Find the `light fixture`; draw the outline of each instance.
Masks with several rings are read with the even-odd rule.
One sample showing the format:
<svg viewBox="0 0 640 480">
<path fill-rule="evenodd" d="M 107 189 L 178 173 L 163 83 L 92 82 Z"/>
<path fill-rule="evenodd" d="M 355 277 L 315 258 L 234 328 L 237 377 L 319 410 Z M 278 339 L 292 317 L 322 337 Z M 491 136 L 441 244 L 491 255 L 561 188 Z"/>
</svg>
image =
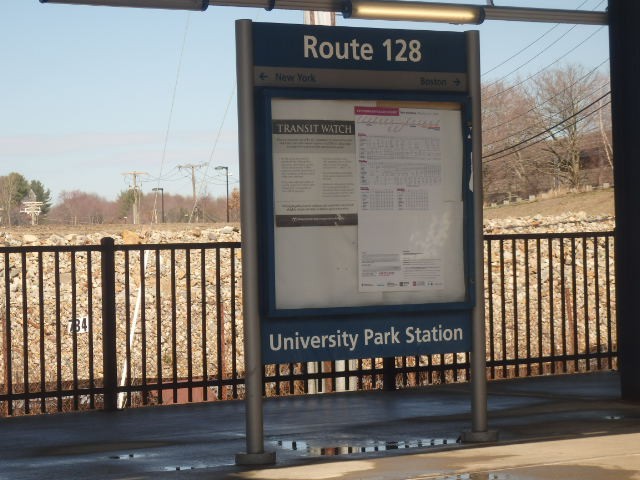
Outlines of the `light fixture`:
<svg viewBox="0 0 640 480">
<path fill-rule="evenodd" d="M 202 11 L 206 10 L 209 4 L 209 0 L 40 0 L 41 3 L 48 3 L 67 4 L 100 6 L 127 7 L 156 9 L 185 10 Z"/>
<path fill-rule="evenodd" d="M 347 18 L 381 20 L 415 21 L 426 22 L 438 22 L 454 24 L 481 24 L 484 20 L 484 10 L 481 6 L 473 5 L 457 5 L 441 3 L 406 1 L 376 0 L 350 0 L 343 2 L 343 16 Z"/>
<path fill-rule="evenodd" d="M 608 13 L 604 11 L 571 10 L 549 9 L 514 7 L 502 7 L 488 6 L 484 8 L 485 20 L 500 20 L 530 22 L 561 23 L 570 24 L 593 25 L 608 25 Z"/>
</svg>

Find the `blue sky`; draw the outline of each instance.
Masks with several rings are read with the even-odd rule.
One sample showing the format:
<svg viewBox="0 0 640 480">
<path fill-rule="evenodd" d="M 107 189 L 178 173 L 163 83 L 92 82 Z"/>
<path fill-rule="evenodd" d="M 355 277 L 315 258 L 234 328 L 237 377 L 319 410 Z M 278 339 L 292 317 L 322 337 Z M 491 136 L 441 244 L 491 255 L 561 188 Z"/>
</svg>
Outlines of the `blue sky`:
<svg viewBox="0 0 640 480">
<path fill-rule="evenodd" d="M 190 170 L 178 169 L 178 165 L 197 164 L 197 189 L 200 194 L 224 195 L 225 180 L 215 166 L 228 166 L 232 187 L 238 179 L 235 74 L 234 20 L 244 18 L 266 22 L 302 23 L 302 12 L 211 6 L 204 12 L 188 12 L 42 4 L 35 0 L 1 0 L 0 13 L 0 176 L 16 170 L 30 180 L 42 180 L 56 202 L 62 191 L 83 190 L 114 200 L 120 191 L 129 189 L 131 178 L 123 173 L 135 171 L 148 173 L 139 177 L 144 193 L 161 186 L 166 192 L 191 196 Z M 608 33 L 606 27 L 557 25 L 543 23 L 487 22 L 479 27 L 343 20 L 340 16 L 337 24 L 346 26 L 443 30 L 480 29 L 483 80 L 525 78 L 545 67 L 571 62 L 593 67 L 605 62 L 603 69 L 608 70 Z M 569 9 L 604 10 L 606 0 L 495 0 L 495 5 Z M 483 0 L 449 2 L 485 4 Z"/>
</svg>

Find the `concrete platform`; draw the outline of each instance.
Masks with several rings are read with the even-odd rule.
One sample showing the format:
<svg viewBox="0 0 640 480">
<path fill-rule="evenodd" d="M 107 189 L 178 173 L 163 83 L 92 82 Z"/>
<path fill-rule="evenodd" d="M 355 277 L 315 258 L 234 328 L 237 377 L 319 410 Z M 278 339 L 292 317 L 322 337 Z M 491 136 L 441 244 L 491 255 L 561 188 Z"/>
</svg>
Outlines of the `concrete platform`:
<svg viewBox="0 0 640 480">
<path fill-rule="evenodd" d="M 640 405 L 619 401 L 619 381 L 616 373 L 591 373 L 493 382 L 489 384 L 489 427 L 499 431 L 500 441 L 486 445 L 457 443 L 461 433 L 470 428 L 470 385 L 449 385 L 393 392 L 362 392 L 265 400 L 265 448 L 276 452 L 277 464 L 271 468 L 235 466 L 234 455 L 245 450 L 243 402 L 227 402 L 135 409 L 112 413 L 94 412 L 0 419 L 0 480 L 71 479 L 357 479 L 519 480 L 550 479 L 598 480 L 603 479 L 640 479 Z"/>
</svg>

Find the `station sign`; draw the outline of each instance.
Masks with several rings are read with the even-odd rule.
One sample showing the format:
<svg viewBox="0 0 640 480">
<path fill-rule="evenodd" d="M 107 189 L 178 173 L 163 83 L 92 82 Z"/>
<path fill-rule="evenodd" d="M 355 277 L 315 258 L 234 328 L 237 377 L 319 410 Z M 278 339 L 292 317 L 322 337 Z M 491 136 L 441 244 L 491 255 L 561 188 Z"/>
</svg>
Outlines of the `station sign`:
<svg viewBox="0 0 640 480">
<path fill-rule="evenodd" d="M 467 92 L 466 57 L 465 38 L 463 33 L 403 30 L 289 25 L 257 24 L 253 28 L 254 40 L 255 85 L 261 87 L 380 89 L 439 92 Z"/>
<path fill-rule="evenodd" d="M 474 304 L 473 263 L 470 121 L 471 115 L 466 37 L 464 33 L 252 23 L 252 41 L 255 150 L 255 178 L 259 271 L 259 305 L 263 363 L 274 363 L 471 351 L 471 312 Z"/>
</svg>

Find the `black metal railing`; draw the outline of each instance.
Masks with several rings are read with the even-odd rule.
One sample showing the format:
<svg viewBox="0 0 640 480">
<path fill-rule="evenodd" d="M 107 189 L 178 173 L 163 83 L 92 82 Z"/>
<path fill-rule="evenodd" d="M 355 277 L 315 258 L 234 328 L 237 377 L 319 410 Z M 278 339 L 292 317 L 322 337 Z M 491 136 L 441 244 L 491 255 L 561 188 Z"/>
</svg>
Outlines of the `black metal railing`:
<svg viewBox="0 0 640 480">
<path fill-rule="evenodd" d="M 0 316 L 0 415 L 12 415 L 233 399 L 244 397 L 244 375 L 240 244 L 236 242 L 139 245 L 117 245 L 108 237 L 100 245 L 0 247 L 0 285 L 2 289 Z M 487 374 L 489 379 L 616 368 L 615 283 L 613 272 L 613 232 L 595 233 L 485 236 L 485 307 L 487 326 Z M 269 395 L 316 393 L 339 390 L 390 389 L 469 380 L 469 353 L 446 354 L 274 365 L 265 365 L 264 394 Z"/>
<path fill-rule="evenodd" d="M 588 233 L 498 235 L 485 236 L 485 260 L 487 337 L 487 357 L 491 378 L 508 378 L 513 376 L 564 373 L 616 367 L 615 288 L 613 261 L 613 232 Z"/>
</svg>

